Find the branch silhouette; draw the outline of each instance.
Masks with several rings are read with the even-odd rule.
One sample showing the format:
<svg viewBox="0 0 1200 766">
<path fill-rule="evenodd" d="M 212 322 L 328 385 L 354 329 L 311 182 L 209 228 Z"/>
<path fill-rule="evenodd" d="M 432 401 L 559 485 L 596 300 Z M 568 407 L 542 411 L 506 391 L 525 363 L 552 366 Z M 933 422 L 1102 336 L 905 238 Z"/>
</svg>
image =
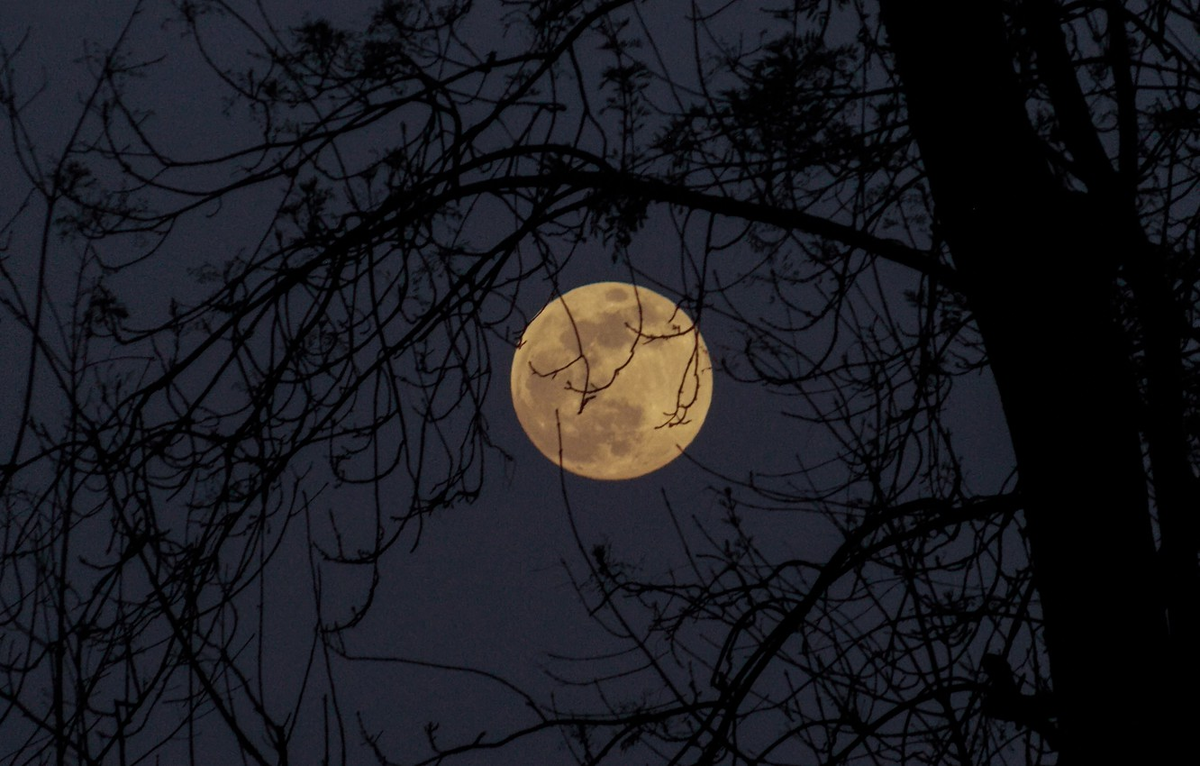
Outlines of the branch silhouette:
<svg viewBox="0 0 1200 766">
<path fill-rule="evenodd" d="M 87 48 L 88 88 L 63 109 L 57 76 L 36 81 L 38 34 L 0 40 L 10 210 L 0 225 L 0 329 L 10 339 L 8 440 L 0 462 L 0 753 L 3 763 L 298 762 L 451 763 L 481 754 L 534 763 L 552 736 L 576 763 L 1157 763 L 1188 746 L 1188 691 L 1200 684 L 1200 521 L 1199 232 L 1200 60 L 1183 35 L 1200 19 L 1193 3 L 804 1 L 772 10 L 739 3 L 523 0 L 506 4 L 380 1 L 353 23 L 311 16 L 289 27 L 228 0 L 159 5 L 143 0 L 112 39 Z M 420 544 L 430 516 L 496 495 L 515 460 L 486 412 L 496 375 L 530 317 L 600 250 L 607 266 L 667 295 L 703 329 L 730 389 L 777 404 L 778 416 L 744 425 L 776 464 L 711 464 L 687 453 L 696 497 L 646 496 L 672 524 L 652 562 L 577 527 L 567 482 L 560 484 L 576 547 L 562 562 L 597 633 L 620 651 L 546 659 L 551 693 L 518 684 L 513 668 L 470 667 L 359 646 L 392 607 L 400 561 Z M 393 704 L 415 692 L 380 679 L 399 671 L 471 679 L 501 691 L 493 722 L 379 721 L 362 681 Z M 611 383 L 588 376 L 576 389 L 581 407 Z M 1090 648 L 1105 635 L 1112 672 L 1097 673 Z M 687 418 L 687 380 L 663 425 Z M 166 92 L 196 99 L 182 114 Z"/>
</svg>

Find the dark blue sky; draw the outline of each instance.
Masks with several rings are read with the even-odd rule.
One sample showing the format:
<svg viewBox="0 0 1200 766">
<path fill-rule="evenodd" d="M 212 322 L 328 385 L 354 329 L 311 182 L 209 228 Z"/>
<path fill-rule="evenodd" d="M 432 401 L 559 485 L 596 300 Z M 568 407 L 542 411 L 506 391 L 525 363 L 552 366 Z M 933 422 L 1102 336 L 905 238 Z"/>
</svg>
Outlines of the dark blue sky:
<svg viewBox="0 0 1200 766">
<path fill-rule="evenodd" d="M 563 564 L 582 578 L 586 569 L 572 533 L 557 471 L 525 440 L 512 411 L 507 392 L 511 349 L 495 342 L 493 375 L 485 409 L 492 440 L 515 458 L 508 467 L 493 454 L 479 501 L 438 512 L 425 520 L 417 548 L 413 525 L 380 564 L 382 583 L 372 613 L 346 642 L 351 653 L 397 657 L 438 665 L 472 667 L 501 674 L 543 699 L 558 687 L 541 669 L 587 677 L 597 666 L 550 660 L 549 654 L 584 657 L 618 649 L 582 608 Z M 617 556 L 658 575 L 685 563 L 666 503 L 670 503 L 694 543 L 697 526 L 720 529 L 722 478 L 705 473 L 704 466 L 737 480 L 783 472 L 824 460 L 833 447 L 821 430 L 780 414 L 804 404 L 734 380 L 723 369 L 724 359 L 742 348 L 737 324 L 710 310 L 701 325 L 716 367 L 712 412 L 685 459 L 641 479 L 616 484 L 566 476 L 570 508 L 585 548 L 608 542 Z M 530 721 L 519 698 L 485 677 L 407 665 L 366 663 L 346 671 L 343 704 L 362 710 L 368 728 L 385 732 L 383 741 L 400 760 L 424 754 L 422 725 L 440 719 L 442 740 L 456 743 L 486 729 L 493 737 Z M 46 90 L 26 115 L 44 156 L 60 147 L 79 93 L 90 81 L 75 59 L 87 38 L 102 46 L 112 42 L 132 2 L 48 0 L 7 7 L 0 21 L 0 41 L 11 47 L 24 29 L 31 31 L 17 64 L 25 89 L 45 78 Z M 168 54 L 162 72 L 133 87 L 139 99 L 158 113 L 153 124 L 167 147 L 183 156 L 196 156 L 237 144 L 236 119 L 219 115 L 220 91 L 173 28 L 154 21 L 161 8 L 150 2 L 133 36 L 150 51 Z M 183 266 L 234 251 L 264 223 L 252 195 L 211 217 L 193 216 L 172 239 L 166 252 L 113 281 L 135 318 L 161 316 L 172 295 L 196 295 Z M 293 691 L 311 638 L 311 593 L 304 542 L 298 535 L 286 543 L 267 578 L 270 698 L 283 703 Z M 1010 463 L 989 382 L 965 377 L 959 381 L 953 427 L 963 453 L 979 457 L 971 469 L 985 486 L 1002 481 L 988 469 Z M 838 539 L 816 515 L 792 511 L 748 513 L 746 521 L 764 547 L 783 557 L 817 557 Z M 634 266 L 672 289 L 679 289 L 678 237 L 660 207 L 629 251 Z M 576 255 L 559 278 L 562 290 L 592 281 L 629 279 L 629 270 L 594 243 Z M 344 518 L 366 513 L 370 500 L 365 488 L 331 487 L 319 494 L 317 507 Z M 55 243 L 51 269 L 60 297 L 67 294 L 75 263 L 71 243 Z M 749 250 L 734 246 L 712 267 L 727 277 L 754 260 Z M 331 592 L 344 588 L 347 606 L 360 597 L 366 582 L 357 574 L 327 580 Z M 309 11 L 327 13 L 325 3 L 278 3 L 281 26 Z M 521 309 L 531 317 L 553 290 L 545 282 L 523 292 Z M 9 358 L 23 354 L 27 337 L 6 328 L 0 335 L 0 351 Z M 349 24 L 370 5 L 357 0 L 336 4 L 336 21 Z M 0 190 L 0 209 L 8 216 L 23 185 L 17 181 Z M 531 764 L 529 751 L 502 751 L 485 762 Z M 20 382 L 7 381 L 3 423 L 10 424 Z M 0 174 L 16 178 L 8 142 L 0 153 Z M 748 291 L 742 309 L 751 317 L 767 296 Z M 548 759 L 560 744 L 554 734 L 542 736 L 538 750 Z M 904 288 L 907 277 L 896 268 L 883 273 L 894 289 Z M 557 690 L 564 703 L 589 698 L 587 690 Z M 20 246 L 8 254 L 15 271 L 22 273 Z M 17 233 L 16 246 L 34 241 L 27 226 Z M 237 39 L 219 49 L 237 55 Z M 515 315 L 510 330 L 515 339 L 521 328 Z"/>
</svg>

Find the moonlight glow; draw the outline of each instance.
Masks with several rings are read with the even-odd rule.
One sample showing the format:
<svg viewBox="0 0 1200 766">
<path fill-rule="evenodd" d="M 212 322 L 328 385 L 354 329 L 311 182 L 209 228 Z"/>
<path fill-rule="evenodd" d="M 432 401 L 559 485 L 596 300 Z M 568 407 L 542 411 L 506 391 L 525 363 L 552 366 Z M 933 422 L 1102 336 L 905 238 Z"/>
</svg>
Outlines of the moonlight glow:
<svg viewBox="0 0 1200 766">
<path fill-rule="evenodd" d="M 698 434 L 712 398 L 712 372 L 708 351 L 696 326 L 674 302 L 646 288 L 618 282 L 603 282 L 576 288 L 548 304 L 526 329 L 513 361 L 511 383 L 514 406 L 521 425 L 537 448 L 557 466 L 560 459 L 560 429 L 562 464 L 569 471 L 592 479 L 627 479 L 650 473 L 679 456 Z"/>
</svg>

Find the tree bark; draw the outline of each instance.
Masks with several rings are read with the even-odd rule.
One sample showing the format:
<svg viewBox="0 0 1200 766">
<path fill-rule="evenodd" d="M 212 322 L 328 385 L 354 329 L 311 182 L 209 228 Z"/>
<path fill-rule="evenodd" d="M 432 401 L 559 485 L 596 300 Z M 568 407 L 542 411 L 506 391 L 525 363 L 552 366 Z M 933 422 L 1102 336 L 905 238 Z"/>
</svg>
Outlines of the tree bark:
<svg viewBox="0 0 1200 766">
<path fill-rule="evenodd" d="M 1123 233 L 1096 195 L 1066 191 L 1051 173 L 1030 122 L 1012 66 L 1000 4 L 994 0 L 938 0 L 922 3 L 881 0 L 881 15 L 896 62 L 913 132 L 929 179 L 937 219 L 987 348 L 1013 443 L 1058 712 L 1060 764 L 1154 763 L 1170 752 L 1187 752 L 1166 698 L 1172 681 L 1167 665 L 1168 629 L 1154 544 L 1138 426 L 1139 397 L 1127 347 L 1112 304 L 1116 264 L 1123 258 Z"/>
</svg>

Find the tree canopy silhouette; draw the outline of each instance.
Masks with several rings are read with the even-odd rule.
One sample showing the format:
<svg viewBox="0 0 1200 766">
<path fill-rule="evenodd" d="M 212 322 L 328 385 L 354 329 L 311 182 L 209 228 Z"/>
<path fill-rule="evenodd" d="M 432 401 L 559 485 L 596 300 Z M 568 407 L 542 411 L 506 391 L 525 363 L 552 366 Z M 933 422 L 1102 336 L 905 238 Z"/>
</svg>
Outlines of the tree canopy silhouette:
<svg viewBox="0 0 1200 766">
<path fill-rule="evenodd" d="M 347 640 L 373 608 L 386 561 L 427 515 L 481 497 L 511 458 L 492 437 L 482 406 L 536 299 L 598 241 L 634 279 L 655 280 L 666 254 L 637 250 L 650 227 L 676 232 L 678 282 L 662 285 L 693 318 L 738 328 L 740 344 L 717 351 L 724 375 L 778 394 L 787 421 L 822 431 L 824 450 L 780 474 L 733 475 L 705 466 L 728 523 L 692 529 L 678 509 L 680 566 L 648 572 L 581 538 L 576 583 L 599 625 L 629 648 L 579 683 L 592 701 L 567 704 L 513 687 L 529 723 L 455 743 L 427 727 L 428 763 L 452 762 L 559 731 L 579 763 L 1156 763 L 1187 750 L 1198 672 L 1200 241 L 1200 7 L 1195 2 L 806 0 L 765 8 L 753 3 L 517 0 L 501 3 L 384 1 L 358 27 L 317 18 L 278 27 L 257 3 L 186 0 L 168 10 L 140 2 L 116 42 L 88 56 L 93 82 L 73 120 L 39 132 L 22 65 L 29 40 L 1 40 L 9 140 L 28 192 L 3 223 L 2 326 L 23 344 L 0 482 L 0 731 L 5 763 L 128 763 L 220 742 L 250 763 L 303 761 L 305 736 L 324 742 L 324 763 L 398 762 L 379 733 L 338 699 L 340 673 L 359 658 Z M 262 581 L 284 559 L 308 566 L 315 619 L 289 628 L 308 648 L 286 702 L 266 700 Z M 994 381 L 1012 455 L 973 455 L 952 433 L 964 381 Z M 787 556 L 754 532 L 755 519 L 784 512 L 838 534 L 820 558 Z M 204 64 L 207 81 L 183 85 L 224 105 L 203 127 L 175 121 L 156 87 L 198 70 L 173 63 L 188 54 Z M 367 515 L 322 515 L 315 498 L 358 486 L 374 499 Z M 172 296 L 156 303 L 143 290 L 152 280 Z M 202 259 L 185 245 L 196 237 L 212 244 Z M 471 671 L 505 685 L 503 667 Z"/>
</svg>

